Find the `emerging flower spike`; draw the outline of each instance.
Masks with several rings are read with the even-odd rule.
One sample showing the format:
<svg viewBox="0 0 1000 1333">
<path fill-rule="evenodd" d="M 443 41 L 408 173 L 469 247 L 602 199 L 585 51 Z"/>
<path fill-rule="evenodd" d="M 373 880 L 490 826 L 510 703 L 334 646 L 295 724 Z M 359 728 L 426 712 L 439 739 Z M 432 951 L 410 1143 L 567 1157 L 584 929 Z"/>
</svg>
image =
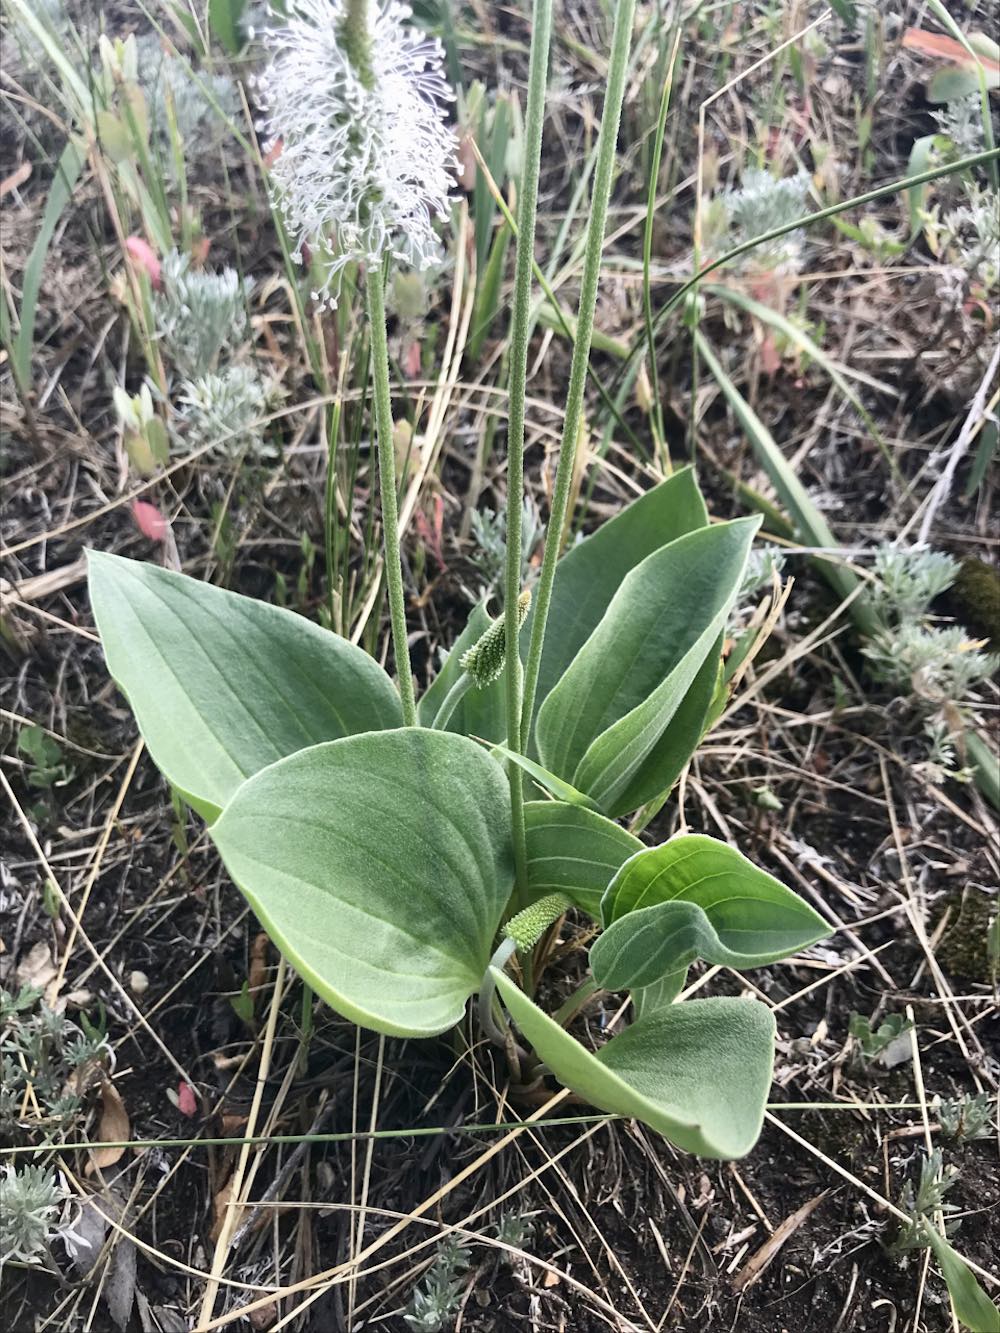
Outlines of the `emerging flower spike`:
<svg viewBox="0 0 1000 1333">
<path fill-rule="evenodd" d="M 514 941 L 519 951 L 526 952 L 534 947 L 546 929 L 572 906 L 571 900 L 564 894 L 557 892 L 548 895 L 533 903 L 508 920 L 504 927 L 505 937 Z"/>
<path fill-rule="evenodd" d="M 454 98 L 444 76 L 442 46 L 407 24 L 412 9 L 397 0 L 289 0 L 287 25 L 264 36 L 273 58 L 256 85 L 264 118 L 261 124 L 266 150 L 274 158 L 271 170 L 275 203 L 298 247 L 294 258 L 301 260 L 304 246 L 324 260 L 325 274 L 314 299 L 334 306 L 339 273 L 350 261 L 379 265 L 387 253 L 419 269 L 432 264 L 440 251 L 431 219 L 448 215 L 448 193 L 455 185 L 457 144 L 441 104 Z"/>
<path fill-rule="evenodd" d="M 476 642 L 461 655 L 460 665 L 478 689 L 483 689 L 494 683 L 503 674 L 505 663 L 505 620 L 503 614 L 491 623 Z M 518 597 L 518 628 L 522 627 L 531 604 L 531 590 L 524 590 Z"/>
</svg>

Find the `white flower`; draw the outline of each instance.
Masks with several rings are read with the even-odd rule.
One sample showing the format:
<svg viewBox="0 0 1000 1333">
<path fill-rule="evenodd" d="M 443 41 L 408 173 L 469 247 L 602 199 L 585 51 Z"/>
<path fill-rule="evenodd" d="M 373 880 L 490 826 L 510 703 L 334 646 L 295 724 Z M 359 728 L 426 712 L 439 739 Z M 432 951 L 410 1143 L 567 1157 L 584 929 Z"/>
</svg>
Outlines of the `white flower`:
<svg viewBox="0 0 1000 1333">
<path fill-rule="evenodd" d="M 370 13 L 369 77 L 362 77 L 344 46 L 347 0 L 289 0 L 287 25 L 265 36 L 273 58 L 257 84 L 267 150 L 276 154 L 271 170 L 275 202 L 299 248 L 294 258 L 300 259 L 303 243 L 326 261 L 325 276 L 316 298 L 332 303 L 339 271 L 351 261 L 380 264 L 387 252 L 413 267 L 424 268 L 435 261 L 439 249 L 431 218 L 448 216 L 448 191 L 455 186 L 456 142 L 441 104 L 453 96 L 444 76 L 442 47 L 408 25 L 412 10 L 396 0 L 373 0 Z"/>
</svg>

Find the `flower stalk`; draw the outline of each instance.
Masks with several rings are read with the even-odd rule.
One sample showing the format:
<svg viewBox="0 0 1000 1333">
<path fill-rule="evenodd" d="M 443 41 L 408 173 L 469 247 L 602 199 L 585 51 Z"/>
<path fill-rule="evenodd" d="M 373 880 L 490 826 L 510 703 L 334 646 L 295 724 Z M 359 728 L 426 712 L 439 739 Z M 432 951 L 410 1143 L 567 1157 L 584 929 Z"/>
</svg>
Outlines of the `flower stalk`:
<svg viewBox="0 0 1000 1333">
<path fill-rule="evenodd" d="M 402 704 L 404 726 L 416 726 L 416 706 L 407 635 L 405 601 L 400 550 L 396 466 L 391 403 L 390 380 L 384 299 L 384 282 L 381 266 L 374 266 L 366 272 L 366 295 L 370 329 L 380 492 L 383 523 L 384 561 L 396 671 Z"/>
<path fill-rule="evenodd" d="M 545 96 L 552 23 L 552 0 L 534 0 L 526 116 L 524 165 L 518 201 L 518 219 L 511 337 L 508 436 L 506 534 L 507 541 L 504 610 L 505 640 L 505 696 L 508 745 L 515 750 L 522 745 L 522 672 L 519 648 L 522 539 L 522 506 L 524 481 L 525 399 L 539 168 L 545 108 Z M 521 769 L 511 761 L 507 763 L 510 787 L 516 883 L 519 896 L 525 894 L 527 885 L 527 858 Z"/>
<path fill-rule="evenodd" d="M 372 65 L 371 38 L 368 20 L 369 0 L 346 0 L 344 16 L 341 20 L 338 34 L 346 54 L 360 83 L 366 90 L 372 91 L 375 85 L 375 77 Z"/>
<path fill-rule="evenodd" d="M 547 529 L 524 680 L 520 719 L 520 749 L 525 751 L 531 728 L 547 618 L 574 472 L 593 329 L 606 219 L 614 172 L 617 143 L 635 10 L 635 0 L 619 0 L 616 8 L 606 95 L 600 128 L 597 160 L 568 393 L 551 511 Z M 512 543 L 509 535 L 508 556 Z"/>
</svg>

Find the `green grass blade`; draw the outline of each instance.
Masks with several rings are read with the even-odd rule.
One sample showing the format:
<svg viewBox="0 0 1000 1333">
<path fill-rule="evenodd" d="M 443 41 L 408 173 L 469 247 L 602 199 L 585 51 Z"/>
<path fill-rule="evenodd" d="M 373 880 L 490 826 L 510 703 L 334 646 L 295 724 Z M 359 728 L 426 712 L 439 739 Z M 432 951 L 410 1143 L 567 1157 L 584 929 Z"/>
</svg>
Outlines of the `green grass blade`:
<svg viewBox="0 0 1000 1333">
<path fill-rule="evenodd" d="M 993 751 L 989 745 L 977 731 L 970 727 L 964 734 L 964 738 L 968 761 L 974 772 L 974 780 L 981 794 L 996 810 L 1000 811 L 1000 755 Z"/>
<path fill-rule="evenodd" d="M 507 253 L 512 232 L 506 221 L 502 221 L 496 233 L 485 268 L 478 274 L 479 281 L 472 323 L 472 331 L 467 346 L 467 354 L 473 364 L 478 364 L 486 334 L 500 308 L 501 290 Z"/>
<path fill-rule="evenodd" d="M 756 456 L 792 519 L 801 540 L 808 545 L 829 550 L 839 546 L 826 520 L 809 496 L 771 434 L 725 371 L 702 333 L 694 330 L 695 346 L 718 384 L 749 440 Z M 822 559 L 819 564 L 824 576 L 840 597 L 845 599 L 856 591 L 858 584 L 857 576 L 841 564 Z M 867 617 L 859 598 L 851 605 L 856 624 Z"/>
<path fill-rule="evenodd" d="M 862 419 L 882 453 L 896 483 L 906 492 L 909 488 L 879 429 L 858 396 L 850 386 L 843 372 L 834 360 L 803 330 L 781 313 L 730 287 L 714 284 L 709 290 L 731 304 L 735 305 L 777 330 L 820 366 Z"/>
<path fill-rule="evenodd" d="M 1000 1333 L 1000 1312 L 983 1290 L 964 1261 L 933 1225 L 927 1222 L 927 1238 L 946 1283 L 956 1317 L 972 1333 Z"/>
<path fill-rule="evenodd" d="M 84 152 L 72 138 L 64 148 L 59 160 L 43 213 L 42 224 L 31 251 L 24 271 L 19 329 L 11 350 L 12 363 L 19 383 L 25 389 L 30 385 L 34 330 L 43 270 L 48 250 L 61 215 L 69 201 L 86 159 Z"/>
</svg>

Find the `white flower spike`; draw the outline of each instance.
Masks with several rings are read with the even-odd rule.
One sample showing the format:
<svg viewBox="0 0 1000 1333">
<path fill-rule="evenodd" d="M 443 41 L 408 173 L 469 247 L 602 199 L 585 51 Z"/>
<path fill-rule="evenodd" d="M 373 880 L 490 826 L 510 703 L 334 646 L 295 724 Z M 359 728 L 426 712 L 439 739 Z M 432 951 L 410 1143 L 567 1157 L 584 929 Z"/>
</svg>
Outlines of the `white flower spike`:
<svg viewBox="0 0 1000 1333">
<path fill-rule="evenodd" d="M 276 154 L 271 170 L 275 202 L 297 244 L 297 261 L 304 245 L 325 260 L 325 277 L 314 299 L 333 306 L 340 272 L 347 263 L 380 264 L 387 253 L 416 268 L 426 268 L 438 257 L 439 247 L 431 219 L 448 215 L 448 196 L 455 183 L 457 145 L 441 104 L 454 98 L 444 75 L 442 45 L 409 26 L 410 7 L 393 0 L 289 0 L 286 26 L 265 35 L 273 57 L 257 84 L 267 151 Z"/>
</svg>

